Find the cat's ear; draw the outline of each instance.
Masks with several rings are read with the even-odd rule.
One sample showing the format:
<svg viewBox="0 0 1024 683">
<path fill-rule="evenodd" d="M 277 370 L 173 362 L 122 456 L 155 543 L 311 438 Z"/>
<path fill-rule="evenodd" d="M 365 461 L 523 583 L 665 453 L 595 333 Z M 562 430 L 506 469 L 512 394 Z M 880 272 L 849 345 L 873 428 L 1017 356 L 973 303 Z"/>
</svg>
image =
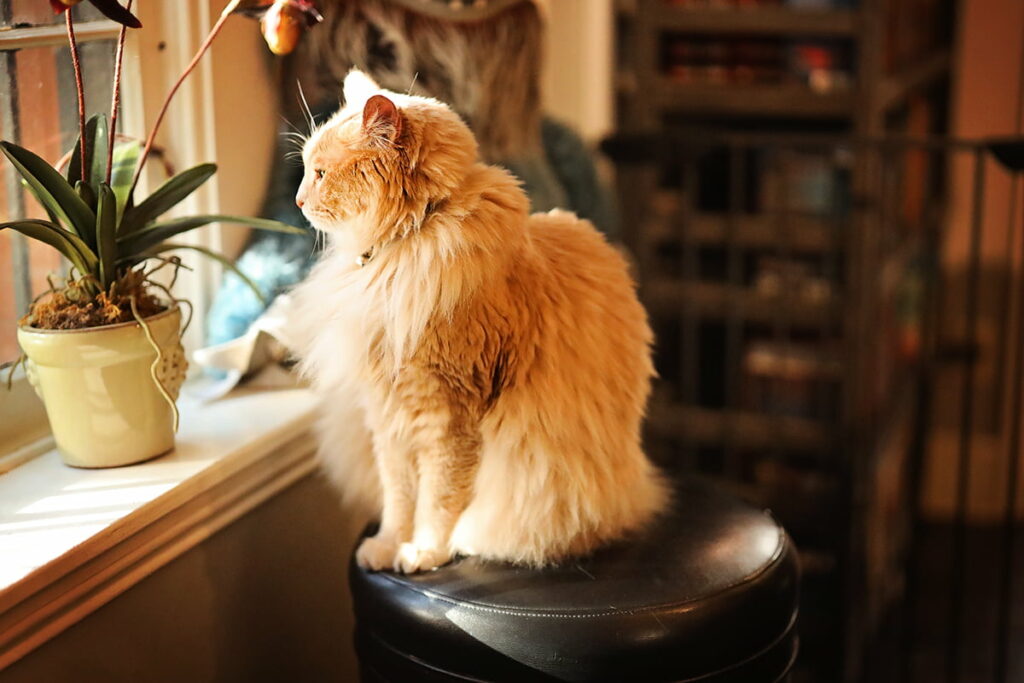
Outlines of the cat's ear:
<svg viewBox="0 0 1024 683">
<path fill-rule="evenodd" d="M 372 95 L 381 90 L 380 86 L 365 73 L 357 69 L 353 69 L 347 75 L 344 81 L 343 90 L 346 105 L 356 107 L 362 106 Z"/>
<path fill-rule="evenodd" d="M 367 100 L 363 110 L 363 131 L 374 140 L 386 140 L 393 143 L 399 139 L 404 126 L 404 116 L 391 99 L 379 94 L 371 97 Z"/>
</svg>

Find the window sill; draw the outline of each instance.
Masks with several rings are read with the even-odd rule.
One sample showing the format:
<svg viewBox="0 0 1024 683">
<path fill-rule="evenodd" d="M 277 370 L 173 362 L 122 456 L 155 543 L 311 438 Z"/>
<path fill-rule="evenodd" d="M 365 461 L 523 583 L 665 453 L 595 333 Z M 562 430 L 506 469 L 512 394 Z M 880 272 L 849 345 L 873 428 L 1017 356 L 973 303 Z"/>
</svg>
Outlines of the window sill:
<svg viewBox="0 0 1024 683">
<path fill-rule="evenodd" d="M 219 401 L 204 405 L 185 396 L 180 400 L 181 426 L 174 452 L 150 462 L 124 468 L 88 470 L 66 467 L 52 450 L 0 475 L 0 670 L 12 663 L 315 469 L 315 445 L 310 429 L 314 419 L 314 399 L 306 389 L 287 389 L 272 391 L 238 391 Z"/>
</svg>

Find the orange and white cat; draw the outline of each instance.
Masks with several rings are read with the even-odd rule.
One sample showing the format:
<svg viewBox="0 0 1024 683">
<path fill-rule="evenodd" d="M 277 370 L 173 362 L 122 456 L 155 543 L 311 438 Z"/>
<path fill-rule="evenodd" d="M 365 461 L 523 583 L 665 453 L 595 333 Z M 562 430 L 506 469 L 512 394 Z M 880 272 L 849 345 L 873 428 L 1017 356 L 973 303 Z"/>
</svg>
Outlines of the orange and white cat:
<svg viewBox="0 0 1024 683">
<path fill-rule="evenodd" d="M 360 544 L 355 558 L 362 567 L 410 572 L 435 568 L 462 554 L 539 566 L 587 552 L 644 525 L 666 504 L 667 489 L 640 447 L 640 429 L 653 371 L 650 355 L 652 335 L 624 260 L 589 223 L 561 210 L 529 216 L 527 198 L 509 172 L 479 163 L 476 142 L 464 122 L 440 101 L 383 91 L 361 72 L 352 72 L 344 82 L 345 107 L 310 135 L 303 148 L 305 175 L 295 200 L 316 229 L 327 234 L 327 250 L 308 278 L 296 290 L 300 369 L 322 398 L 321 460 L 347 498 L 369 504 L 382 516 L 378 533 Z"/>
</svg>

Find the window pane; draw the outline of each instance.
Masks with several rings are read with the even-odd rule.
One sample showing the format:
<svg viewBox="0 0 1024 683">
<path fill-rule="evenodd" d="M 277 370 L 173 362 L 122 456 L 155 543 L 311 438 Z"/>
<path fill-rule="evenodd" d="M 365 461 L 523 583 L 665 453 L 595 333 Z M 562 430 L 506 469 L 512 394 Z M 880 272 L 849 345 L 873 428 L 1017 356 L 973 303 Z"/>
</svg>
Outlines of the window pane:
<svg viewBox="0 0 1024 683">
<path fill-rule="evenodd" d="M 4 117 L 0 116 L 0 138 L 14 140 L 54 164 L 71 148 L 78 134 L 77 101 L 73 71 L 67 46 L 26 49 L 0 55 L 17 86 L 15 98 L 0 92 L 0 107 L 12 106 L 16 109 L 17 130 L 2 129 Z M 32 297 L 47 289 L 46 275 L 63 270 L 61 259 L 55 250 L 5 230 L 0 232 L 0 363 L 14 359 L 18 354 L 15 339 L 16 322 L 25 312 L 18 302 L 18 286 L 25 282 Z M 113 69 L 113 41 L 81 44 L 87 115 L 108 111 Z M 0 164 L 0 221 L 21 217 L 47 218 L 45 212 L 27 192 L 21 191 L 14 197 L 9 196 L 9 188 L 19 186 L 18 175 L 5 159 Z"/>
<path fill-rule="evenodd" d="M 46 0 L 0 0 L 0 26 L 21 27 L 44 25 L 64 22 L 63 14 L 55 14 Z M 72 17 L 76 22 L 103 19 L 103 15 L 89 3 L 81 3 L 72 10 Z"/>
<path fill-rule="evenodd" d="M 7 25 L 18 27 L 22 26 L 55 23 L 60 17 L 54 14 L 48 2 L 37 0 L 10 0 L 1 2 L 5 5 L 9 4 L 10 8 L 4 8 L 4 13 Z"/>
</svg>

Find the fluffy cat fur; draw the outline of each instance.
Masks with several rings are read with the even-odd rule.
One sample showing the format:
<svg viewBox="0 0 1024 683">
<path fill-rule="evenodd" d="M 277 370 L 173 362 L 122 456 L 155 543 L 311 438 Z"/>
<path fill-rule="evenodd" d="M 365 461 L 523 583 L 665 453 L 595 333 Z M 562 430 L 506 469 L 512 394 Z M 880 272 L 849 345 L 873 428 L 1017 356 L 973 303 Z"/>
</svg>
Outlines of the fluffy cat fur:
<svg viewBox="0 0 1024 683">
<path fill-rule="evenodd" d="M 563 211 L 528 216 L 528 200 L 509 172 L 480 163 L 474 137 L 459 117 L 438 101 L 383 91 L 359 71 L 344 80 L 345 107 L 308 138 L 303 149 L 305 175 L 296 200 L 314 227 L 328 236 L 323 258 L 295 292 L 301 341 L 300 368 L 322 398 L 321 453 L 324 465 L 349 500 L 360 501 L 382 515 L 379 531 L 357 549 L 357 562 L 366 568 L 410 572 L 436 568 L 458 553 L 539 566 L 585 552 L 642 526 L 666 504 L 666 488 L 638 444 L 652 369 L 650 354 L 651 332 L 623 259 L 589 223 Z"/>
</svg>

